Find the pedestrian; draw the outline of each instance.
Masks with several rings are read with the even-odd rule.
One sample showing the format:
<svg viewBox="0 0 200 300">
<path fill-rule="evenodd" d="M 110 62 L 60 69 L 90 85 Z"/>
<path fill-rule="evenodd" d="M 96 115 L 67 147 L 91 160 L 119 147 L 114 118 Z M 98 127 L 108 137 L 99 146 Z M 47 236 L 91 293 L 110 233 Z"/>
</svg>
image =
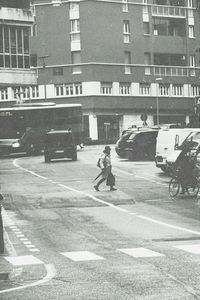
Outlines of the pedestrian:
<svg viewBox="0 0 200 300">
<path fill-rule="evenodd" d="M 115 191 L 118 189 L 114 188 L 115 184 L 115 178 L 111 171 L 112 170 L 111 159 L 111 154 L 110 156 L 111 149 L 109 146 L 105 146 L 105 150 L 104 148 L 103 153 L 101 156 L 99 160 L 99 165 L 101 169 L 101 177 L 102 177 L 94 187 L 95 191 L 99 191 L 99 188 L 100 184 L 107 180 L 106 184 L 109 186 L 110 186 L 110 191 Z"/>
</svg>

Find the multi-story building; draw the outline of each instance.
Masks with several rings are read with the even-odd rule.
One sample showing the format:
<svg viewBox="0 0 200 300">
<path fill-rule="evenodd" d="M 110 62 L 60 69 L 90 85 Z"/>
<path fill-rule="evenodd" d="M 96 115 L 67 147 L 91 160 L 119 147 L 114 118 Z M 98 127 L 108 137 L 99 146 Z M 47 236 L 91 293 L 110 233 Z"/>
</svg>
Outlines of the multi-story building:
<svg viewBox="0 0 200 300">
<path fill-rule="evenodd" d="M 76 102 L 83 105 L 85 135 L 95 140 L 108 139 L 117 136 L 121 130 L 133 125 L 142 125 L 144 121 L 149 125 L 160 123 L 189 122 L 193 115 L 194 99 L 200 95 L 199 69 L 200 51 L 200 12 L 197 0 L 68 0 L 34 0 L 32 8 L 35 21 L 32 28 L 30 41 L 32 69 L 37 70 L 38 84 L 34 91 L 34 99 L 53 100 L 58 103 Z M 28 95 L 22 94 L 23 98 L 28 100 Z"/>
<path fill-rule="evenodd" d="M 30 0 L 0 0 L 0 106 L 9 106 L 14 96 L 19 98 L 22 96 L 18 91 L 24 92 L 29 86 L 37 83 L 37 79 L 35 74 L 35 70 L 30 70 L 29 35 L 29 33 L 32 27 L 34 19 L 30 7 Z"/>
</svg>

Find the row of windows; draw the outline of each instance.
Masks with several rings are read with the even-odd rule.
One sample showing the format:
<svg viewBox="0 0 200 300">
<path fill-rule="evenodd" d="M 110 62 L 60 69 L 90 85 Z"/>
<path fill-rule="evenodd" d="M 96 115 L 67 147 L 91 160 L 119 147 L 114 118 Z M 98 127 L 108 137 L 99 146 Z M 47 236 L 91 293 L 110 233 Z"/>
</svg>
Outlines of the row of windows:
<svg viewBox="0 0 200 300">
<path fill-rule="evenodd" d="M 39 86 L 32 86 L 28 87 L 14 87 L 10 89 L 14 99 L 19 100 L 24 100 L 28 99 L 41 98 L 39 91 Z M 71 83 L 69 84 L 63 84 L 55 85 L 55 94 L 57 97 L 78 95 L 82 95 L 82 83 Z M 184 90 L 183 85 L 179 84 L 175 84 L 171 85 L 167 84 L 159 83 L 157 92 L 158 96 L 170 96 L 170 95 L 179 97 L 184 95 Z M 104 95 L 113 95 L 113 86 L 112 82 L 101 82 L 100 93 Z M 132 95 L 132 88 L 131 83 L 127 83 L 123 82 L 124 83 L 119 83 L 119 95 Z M 139 83 L 139 95 L 151 95 L 151 83 Z M 200 85 L 191 85 L 190 92 L 190 96 L 200 96 Z M 8 88 L 0 87 L 0 100 L 8 100 Z"/>
<path fill-rule="evenodd" d="M 29 68 L 30 64 L 29 59 L 29 28 L 27 27 L 16 26 L 0 25 L 0 67 L 7 68 Z"/>
</svg>

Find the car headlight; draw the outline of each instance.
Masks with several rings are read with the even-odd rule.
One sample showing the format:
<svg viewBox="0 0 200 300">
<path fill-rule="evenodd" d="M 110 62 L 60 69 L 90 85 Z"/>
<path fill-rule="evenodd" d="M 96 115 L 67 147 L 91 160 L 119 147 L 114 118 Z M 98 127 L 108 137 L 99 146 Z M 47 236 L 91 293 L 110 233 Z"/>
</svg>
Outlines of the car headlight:
<svg viewBox="0 0 200 300">
<path fill-rule="evenodd" d="M 19 148 L 20 146 L 19 142 L 16 142 L 12 144 L 12 147 L 15 148 Z"/>
</svg>

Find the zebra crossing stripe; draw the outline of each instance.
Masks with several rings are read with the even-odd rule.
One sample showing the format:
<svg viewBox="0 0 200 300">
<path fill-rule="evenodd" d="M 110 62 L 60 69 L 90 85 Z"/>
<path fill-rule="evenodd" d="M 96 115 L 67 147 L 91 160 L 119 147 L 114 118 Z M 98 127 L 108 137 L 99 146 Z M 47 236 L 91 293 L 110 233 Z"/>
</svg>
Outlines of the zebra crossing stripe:
<svg viewBox="0 0 200 300">
<path fill-rule="evenodd" d="M 174 248 L 175 248 L 186 251 L 187 252 L 189 252 L 195 254 L 200 254 L 200 244 L 192 244 L 190 245 L 184 245 L 174 246 Z"/>
<path fill-rule="evenodd" d="M 118 251 L 122 252 L 136 258 L 145 257 L 154 257 L 165 256 L 165 255 L 148 249 L 140 247 L 136 248 L 132 248 L 118 249 Z"/>
<path fill-rule="evenodd" d="M 93 253 L 88 251 L 72 251 L 70 252 L 62 252 L 61 254 L 66 257 L 74 261 L 81 261 L 98 260 L 103 260 L 104 258 Z"/>
<path fill-rule="evenodd" d="M 27 255 L 25 256 L 21 256 L 9 257 L 5 257 L 5 258 L 8 262 L 14 266 L 22 266 L 31 265 L 44 264 L 44 262 L 37 258 L 31 255 Z"/>
</svg>

